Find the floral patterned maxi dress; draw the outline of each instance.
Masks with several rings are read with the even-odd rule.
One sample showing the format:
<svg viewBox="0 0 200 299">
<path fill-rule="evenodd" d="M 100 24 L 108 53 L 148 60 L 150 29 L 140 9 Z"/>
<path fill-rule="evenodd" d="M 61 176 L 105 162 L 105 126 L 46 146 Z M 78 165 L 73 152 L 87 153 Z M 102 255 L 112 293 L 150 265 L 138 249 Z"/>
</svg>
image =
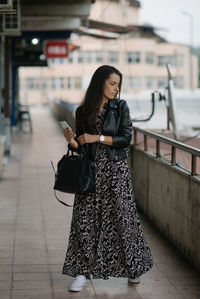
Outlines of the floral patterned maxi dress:
<svg viewBox="0 0 200 299">
<path fill-rule="evenodd" d="M 140 276 L 151 268 L 153 263 L 150 249 L 144 238 L 140 221 L 138 217 L 127 160 L 123 160 L 115 162 L 109 160 L 107 156 L 105 145 L 98 143 L 96 154 L 96 193 L 81 194 L 75 194 L 73 213 L 68 247 L 62 273 L 74 277 L 81 274 L 88 277 L 108 279 L 110 277 L 130 277 L 134 278 Z M 101 133 L 107 107 L 105 104 L 102 112 L 97 115 L 97 125 L 100 133 Z"/>
</svg>

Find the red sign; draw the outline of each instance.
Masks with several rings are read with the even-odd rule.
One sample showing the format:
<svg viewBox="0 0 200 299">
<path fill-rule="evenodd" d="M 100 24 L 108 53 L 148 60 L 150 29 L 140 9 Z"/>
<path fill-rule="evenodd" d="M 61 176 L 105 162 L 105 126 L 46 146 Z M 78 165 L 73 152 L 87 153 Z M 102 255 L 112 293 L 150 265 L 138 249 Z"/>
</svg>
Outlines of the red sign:
<svg viewBox="0 0 200 299">
<path fill-rule="evenodd" d="M 65 41 L 46 41 L 44 47 L 44 52 L 47 59 L 50 58 L 58 58 L 67 57 L 68 55 L 68 43 Z"/>
</svg>

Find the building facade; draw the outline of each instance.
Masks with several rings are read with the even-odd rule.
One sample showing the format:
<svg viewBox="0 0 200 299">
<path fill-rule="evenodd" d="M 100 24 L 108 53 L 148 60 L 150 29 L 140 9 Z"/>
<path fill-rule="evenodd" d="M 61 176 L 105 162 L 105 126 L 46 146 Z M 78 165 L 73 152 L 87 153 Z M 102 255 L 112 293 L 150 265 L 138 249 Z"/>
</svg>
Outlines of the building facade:
<svg viewBox="0 0 200 299">
<path fill-rule="evenodd" d="M 90 36 L 82 36 L 75 34 L 71 35 L 70 41 L 78 47 L 78 50 L 71 52 L 67 58 L 57 59 L 50 59 L 48 62 L 49 68 L 22 68 L 20 71 L 20 98 L 23 103 L 29 104 L 46 103 L 49 98 L 59 98 L 72 103 L 79 103 L 82 99 L 84 93 L 89 83 L 91 76 L 97 67 L 103 64 L 113 65 L 121 71 L 123 75 L 122 93 L 129 95 L 137 93 L 146 90 L 152 91 L 157 90 L 163 90 L 167 85 L 167 74 L 166 63 L 170 63 L 175 88 L 182 89 L 187 89 L 191 88 L 191 60 L 192 64 L 193 89 L 198 88 L 198 61 L 197 56 L 191 55 L 189 46 L 169 43 L 156 35 L 152 34 L 148 35 L 141 34 L 139 30 L 134 30 L 124 34 L 108 33 L 102 30 L 103 26 L 99 30 L 95 29 L 89 28 L 87 32 L 91 34 L 96 33 L 101 34 L 107 37 L 118 37 L 115 39 L 95 38 Z M 138 26 L 139 22 L 139 2 L 130 0 L 118 1 L 105 1 L 99 0 L 94 3 L 91 10 L 90 19 L 101 21 L 104 25 L 109 23 L 115 25 L 126 26 Z"/>
</svg>

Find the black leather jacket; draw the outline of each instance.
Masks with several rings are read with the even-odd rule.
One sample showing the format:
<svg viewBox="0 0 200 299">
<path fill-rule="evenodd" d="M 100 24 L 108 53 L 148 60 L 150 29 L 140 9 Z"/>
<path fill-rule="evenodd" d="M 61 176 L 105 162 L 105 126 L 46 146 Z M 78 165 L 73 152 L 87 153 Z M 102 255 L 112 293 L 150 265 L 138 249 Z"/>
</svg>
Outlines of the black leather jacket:
<svg viewBox="0 0 200 299">
<path fill-rule="evenodd" d="M 109 160 L 114 161 L 124 160 L 128 154 L 128 147 L 130 143 L 132 135 L 132 123 L 128 106 L 125 100 L 113 101 L 115 100 L 108 100 L 108 107 L 103 126 L 102 134 L 106 136 L 113 136 L 113 145 L 111 146 L 105 145 L 107 153 Z M 81 120 L 80 110 L 78 106 L 76 113 L 76 137 L 75 139 L 85 132 L 84 131 Z M 93 161 L 95 160 L 96 151 L 97 147 L 97 142 L 93 143 L 89 143 L 86 145 L 87 147 L 90 159 Z M 91 134 L 99 134 L 95 130 Z M 75 151 L 80 152 L 80 144 L 77 150 Z M 69 146 L 70 150 L 72 148 Z"/>
</svg>

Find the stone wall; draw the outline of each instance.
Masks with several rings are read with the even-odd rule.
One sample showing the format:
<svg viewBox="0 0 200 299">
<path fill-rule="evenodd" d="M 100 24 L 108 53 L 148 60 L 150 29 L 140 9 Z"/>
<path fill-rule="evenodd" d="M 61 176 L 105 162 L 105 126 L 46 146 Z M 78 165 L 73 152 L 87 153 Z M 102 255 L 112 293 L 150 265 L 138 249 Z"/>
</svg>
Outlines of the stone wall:
<svg viewBox="0 0 200 299">
<path fill-rule="evenodd" d="M 191 176 L 189 172 L 176 166 L 171 166 L 170 162 L 161 158 L 156 158 L 153 154 L 145 152 L 131 145 L 130 150 L 130 158 L 129 162 L 131 167 L 131 171 L 134 189 L 138 206 L 167 238 L 171 241 L 184 256 L 196 267 L 200 270 L 200 185 L 200 176 Z"/>
</svg>

